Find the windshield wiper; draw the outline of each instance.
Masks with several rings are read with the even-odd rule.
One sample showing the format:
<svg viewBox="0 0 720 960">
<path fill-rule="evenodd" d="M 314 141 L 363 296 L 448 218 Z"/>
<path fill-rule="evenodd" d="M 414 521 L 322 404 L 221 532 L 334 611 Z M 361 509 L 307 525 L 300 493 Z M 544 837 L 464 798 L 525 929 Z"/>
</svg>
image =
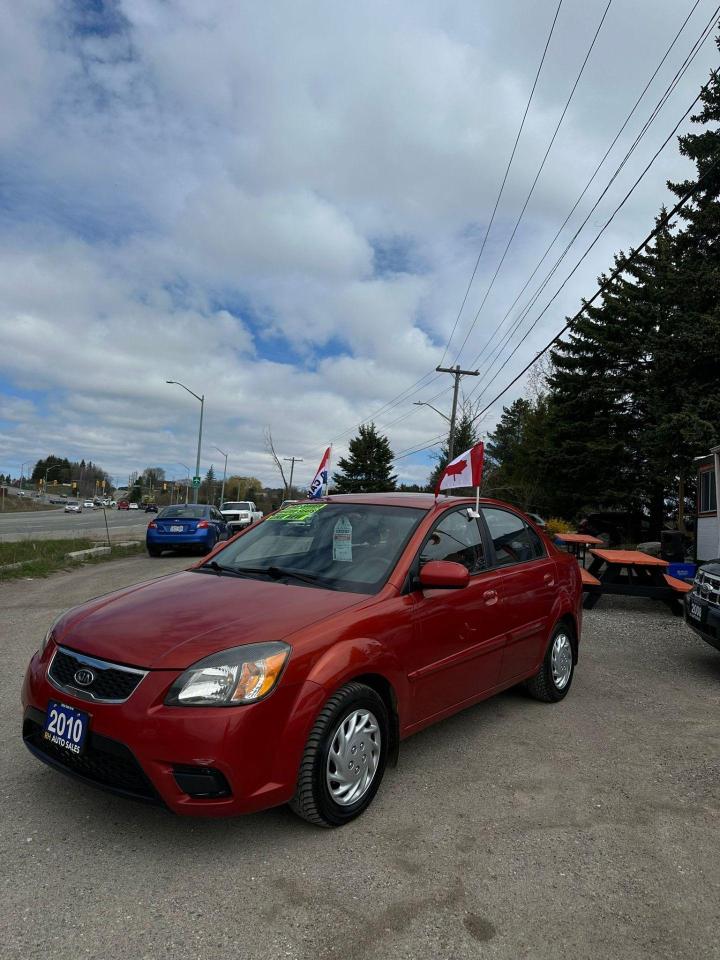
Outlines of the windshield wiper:
<svg viewBox="0 0 720 960">
<path fill-rule="evenodd" d="M 267 567 L 244 567 L 238 568 L 241 572 L 245 572 L 253 574 L 265 574 L 276 580 L 285 577 L 290 577 L 305 582 L 313 584 L 317 583 L 322 579 L 317 575 L 296 570 L 289 568 L 271 565 Z M 323 580 L 322 585 L 326 586 L 330 589 L 334 589 L 331 584 Z"/>
<path fill-rule="evenodd" d="M 213 560 L 196 569 L 200 571 L 211 571 L 215 573 L 219 576 L 227 574 L 228 575 L 240 577 L 246 577 L 252 572 L 248 569 L 240 570 L 225 566 L 220 564 L 217 561 Z"/>
</svg>

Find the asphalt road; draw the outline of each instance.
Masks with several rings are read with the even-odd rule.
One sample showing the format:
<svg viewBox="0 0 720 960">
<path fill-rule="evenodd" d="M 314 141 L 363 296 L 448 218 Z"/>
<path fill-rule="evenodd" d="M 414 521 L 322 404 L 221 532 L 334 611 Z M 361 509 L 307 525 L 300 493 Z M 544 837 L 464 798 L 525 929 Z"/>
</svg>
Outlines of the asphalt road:
<svg viewBox="0 0 720 960">
<path fill-rule="evenodd" d="M 58 539 L 62 538 L 106 536 L 105 523 L 102 510 L 84 510 L 82 514 L 65 514 L 61 507 L 52 510 L 13 514 L 0 514 L 0 542 L 9 542 L 34 537 Z M 140 533 L 144 534 L 150 515 L 141 510 L 135 511 L 120 511 L 112 509 L 105 511 L 112 538 L 117 539 L 124 534 L 135 536 Z"/>
<path fill-rule="evenodd" d="M 188 821 L 84 787 L 46 768 L 26 752 L 20 740 L 19 692 L 24 665 L 59 609 L 110 589 L 185 566 L 188 560 L 134 558 L 37 581 L 0 584 L 1 723 L 0 777 L 3 813 L 0 823 L 0 953 L 8 960 L 102 958 L 297 958 L 317 960 L 408 960 L 636 958 L 710 958 L 720 956 L 720 858 L 717 853 L 720 794 L 720 655 L 695 637 L 659 603 L 606 597 L 587 616 L 581 662 L 569 697 L 559 705 L 543 705 L 512 691 L 475 707 L 403 743 L 399 768 L 389 771 L 379 795 L 365 816 L 339 831 L 325 831 L 306 825 L 283 808 L 229 821 Z"/>
</svg>

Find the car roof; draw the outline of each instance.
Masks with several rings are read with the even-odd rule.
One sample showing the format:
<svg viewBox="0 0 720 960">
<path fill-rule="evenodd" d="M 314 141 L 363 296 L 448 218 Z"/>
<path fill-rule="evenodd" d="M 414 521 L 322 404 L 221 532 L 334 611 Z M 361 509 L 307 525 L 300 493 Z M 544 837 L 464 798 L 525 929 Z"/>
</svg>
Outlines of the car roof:
<svg viewBox="0 0 720 960">
<path fill-rule="evenodd" d="M 465 497 L 441 494 L 437 499 L 433 493 L 402 492 L 388 492 L 384 493 L 350 494 L 333 494 L 322 498 L 322 502 L 411 507 L 428 511 L 454 505 L 474 505 L 476 501 L 475 497 Z M 481 498 L 480 503 L 488 505 L 496 505 L 506 507 L 511 505 L 487 498 Z M 317 501 L 301 501 L 305 502 L 319 502 Z"/>
</svg>

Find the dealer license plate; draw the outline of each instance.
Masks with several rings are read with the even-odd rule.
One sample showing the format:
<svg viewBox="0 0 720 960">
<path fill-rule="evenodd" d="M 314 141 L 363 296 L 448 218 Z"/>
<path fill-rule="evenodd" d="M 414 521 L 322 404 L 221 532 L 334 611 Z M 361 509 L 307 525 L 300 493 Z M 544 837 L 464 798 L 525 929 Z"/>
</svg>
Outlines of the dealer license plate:
<svg viewBox="0 0 720 960">
<path fill-rule="evenodd" d="M 702 617 L 702 606 L 699 604 L 694 602 L 690 602 L 688 613 L 691 618 L 701 621 Z"/>
<path fill-rule="evenodd" d="M 180 525 L 171 525 L 170 528 L 170 532 L 173 533 L 180 533 L 184 532 L 184 526 Z"/>
<path fill-rule="evenodd" d="M 44 728 L 44 738 L 54 744 L 76 754 L 82 753 L 89 727 L 90 715 L 69 706 L 52 700 L 48 704 Z"/>
</svg>

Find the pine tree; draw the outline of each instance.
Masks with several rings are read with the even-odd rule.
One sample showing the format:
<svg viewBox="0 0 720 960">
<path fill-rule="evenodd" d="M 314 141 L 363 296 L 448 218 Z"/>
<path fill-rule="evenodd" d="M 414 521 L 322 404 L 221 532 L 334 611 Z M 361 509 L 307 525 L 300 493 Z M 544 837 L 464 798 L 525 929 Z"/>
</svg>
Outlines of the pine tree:
<svg viewBox="0 0 720 960">
<path fill-rule="evenodd" d="M 544 463 L 547 447 L 547 399 L 541 392 L 534 401 L 523 398 L 518 399 L 509 407 L 505 407 L 494 431 L 489 433 L 485 451 L 485 465 L 482 494 L 509 501 L 527 510 L 533 509 L 544 513 L 548 507 L 547 487 L 542 480 Z"/>
<path fill-rule="evenodd" d="M 397 477 L 391 473 L 393 460 L 393 454 L 387 438 L 378 433 L 374 423 L 360 426 L 358 435 L 349 442 L 349 456 L 338 461 L 339 472 L 332 475 L 335 493 L 385 492 L 395 490 Z"/>
</svg>

